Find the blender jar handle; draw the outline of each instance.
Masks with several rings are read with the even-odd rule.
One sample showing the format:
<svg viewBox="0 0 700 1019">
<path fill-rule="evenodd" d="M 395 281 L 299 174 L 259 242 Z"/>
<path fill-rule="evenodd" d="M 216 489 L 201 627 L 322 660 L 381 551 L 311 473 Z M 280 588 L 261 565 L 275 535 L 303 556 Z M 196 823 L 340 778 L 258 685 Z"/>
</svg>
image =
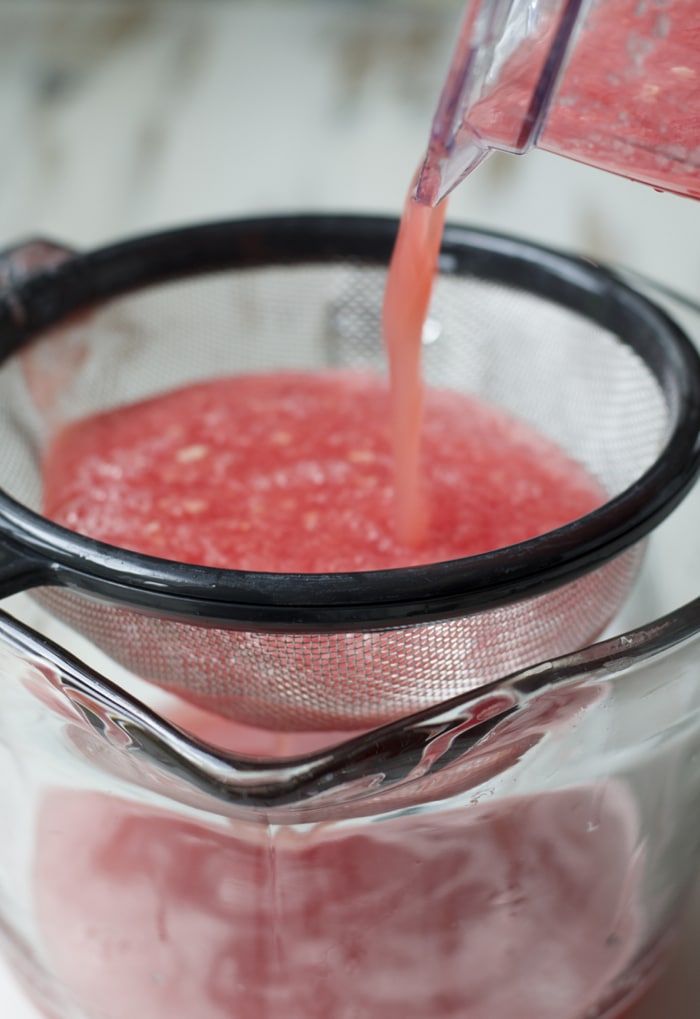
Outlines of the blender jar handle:
<svg viewBox="0 0 700 1019">
<path fill-rule="evenodd" d="M 566 63 L 575 30 L 586 7 L 586 0 L 469 0 L 453 57 L 432 124 L 428 150 L 417 180 L 415 199 L 422 204 L 436 205 L 494 149 L 521 154 L 534 145 L 544 124 L 555 89 Z"/>
</svg>

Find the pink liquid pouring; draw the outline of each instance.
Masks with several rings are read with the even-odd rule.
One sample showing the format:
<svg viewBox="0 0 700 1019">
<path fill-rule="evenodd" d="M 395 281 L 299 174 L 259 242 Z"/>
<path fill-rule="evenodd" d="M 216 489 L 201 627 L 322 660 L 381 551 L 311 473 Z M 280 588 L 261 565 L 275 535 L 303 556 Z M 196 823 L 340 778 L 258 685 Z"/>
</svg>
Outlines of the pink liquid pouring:
<svg viewBox="0 0 700 1019">
<path fill-rule="evenodd" d="M 425 541 L 431 514 L 435 509 L 437 500 L 428 498 L 424 490 L 421 463 L 423 400 L 421 365 L 422 334 L 428 311 L 444 223 L 446 202 L 434 209 L 416 204 L 409 193 L 406 199 L 387 279 L 383 312 L 383 330 L 390 371 L 392 439 L 395 464 L 395 507 L 397 536 L 403 544 L 417 548 Z"/>
</svg>

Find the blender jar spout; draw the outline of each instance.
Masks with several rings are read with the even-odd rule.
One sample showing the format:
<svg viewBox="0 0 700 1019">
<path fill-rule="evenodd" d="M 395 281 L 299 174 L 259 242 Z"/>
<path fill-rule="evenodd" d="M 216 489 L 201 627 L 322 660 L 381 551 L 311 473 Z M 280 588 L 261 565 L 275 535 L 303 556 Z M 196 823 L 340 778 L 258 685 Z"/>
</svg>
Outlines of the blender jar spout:
<svg viewBox="0 0 700 1019">
<path fill-rule="evenodd" d="M 454 53 L 433 119 L 429 144 L 417 181 L 415 197 L 420 204 L 436 205 L 495 149 L 520 155 L 536 144 L 569 52 L 572 38 L 587 0 L 469 0 Z"/>
<path fill-rule="evenodd" d="M 429 147 L 418 175 L 414 197 L 419 204 L 435 207 L 488 156 L 491 150 L 475 135 L 465 128 L 459 137 L 451 138 L 446 146 L 442 138 L 436 138 L 436 144 Z"/>
</svg>

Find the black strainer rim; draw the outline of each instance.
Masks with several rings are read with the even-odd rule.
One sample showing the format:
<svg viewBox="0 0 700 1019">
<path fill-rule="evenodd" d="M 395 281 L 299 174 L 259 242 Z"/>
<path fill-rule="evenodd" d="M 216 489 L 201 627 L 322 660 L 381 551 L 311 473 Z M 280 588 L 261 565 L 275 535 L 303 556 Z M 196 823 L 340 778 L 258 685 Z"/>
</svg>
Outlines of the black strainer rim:
<svg viewBox="0 0 700 1019">
<path fill-rule="evenodd" d="M 0 595 L 42 585 L 60 585 L 160 616 L 238 629 L 335 630 L 391 626 L 463 615 L 538 595 L 595 569 L 640 540 L 679 503 L 700 470 L 700 356 L 682 330 L 662 310 L 601 265 L 508 236 L 461 226 L 447 225 L 439 264 L 443 275 L 467 275 L 522 289 L 555 302 L 616 333 L 645 360 L 669 401 L 673 427 L 656 462 L 627 489 L 591 513 L 556 530 L 512 546 L 464 559 L 389 570 L 330 574 L 278 574 L 219 569 L 174 562 L 124 550 L 78 534 L 49 521 L 0 490 Z M 100 301 L 169 280 L 227 269 L 362 259 L 364 265 L 387 266 L 397 229 L 395 218 L 353 215 L 294 215 L 238 220 L 187 227 L 141 237 L 71 257 L 20 282 L 0 295 L 0 363 L 48 326 Z"/>
</svg>

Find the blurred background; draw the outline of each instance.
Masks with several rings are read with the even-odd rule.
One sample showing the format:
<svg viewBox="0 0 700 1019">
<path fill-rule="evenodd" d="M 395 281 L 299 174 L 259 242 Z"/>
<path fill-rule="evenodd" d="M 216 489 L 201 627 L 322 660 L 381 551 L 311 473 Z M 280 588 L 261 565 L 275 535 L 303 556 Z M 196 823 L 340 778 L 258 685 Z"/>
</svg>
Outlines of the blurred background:
<svg viewBox="0 0 700 1019">
<path fill-rule="evenodd" d="M 425 146 L 430 120 L 460 19 L 462 0 L 60 0 L 0 0 L 0 246 L 30 234 L 43 234 L 86 247 L 146 230 L 208 219 L 279 210 L 355 210 L 398 213 L 408 182 Z M 451 198 L 450 217 L 629 265 L 694 294 L 700 282 L 700 206 L 541 152 L 524 157 L 494 156 Z"/>
</svg>

